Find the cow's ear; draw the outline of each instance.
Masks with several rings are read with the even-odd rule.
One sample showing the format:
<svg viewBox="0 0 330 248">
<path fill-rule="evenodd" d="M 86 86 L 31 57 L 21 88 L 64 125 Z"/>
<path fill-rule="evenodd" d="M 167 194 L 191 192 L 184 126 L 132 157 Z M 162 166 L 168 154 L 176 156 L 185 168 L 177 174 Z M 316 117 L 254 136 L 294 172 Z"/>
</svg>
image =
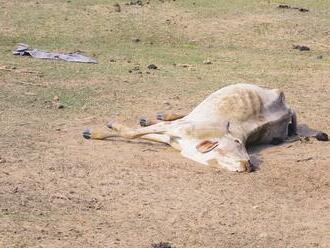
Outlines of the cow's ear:
<svg viewBox="0 0 330 248">
<path fill-rule="evenodd" d="M 196 146 L 196 148 L 199 152 L 204 153 L 206 153 L 212 150 L 216 147 L 218 146 L 218 142 L 217 141 L 205 140 L 203 141 Z"/>
</svg>

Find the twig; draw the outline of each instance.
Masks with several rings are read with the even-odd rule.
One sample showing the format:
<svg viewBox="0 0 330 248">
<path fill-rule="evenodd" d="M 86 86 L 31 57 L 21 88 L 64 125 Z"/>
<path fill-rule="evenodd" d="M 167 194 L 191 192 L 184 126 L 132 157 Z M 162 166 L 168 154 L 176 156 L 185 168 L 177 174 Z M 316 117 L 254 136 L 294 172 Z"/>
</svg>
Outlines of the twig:
<svg viewBox="0 0 330 248">
<path fill-rule="evenodd" d="M 313 157 L 307 157 L 309 158 L 299 159 L 295 161 L 297 162 L 301 162 L 308 161 L 313 159 Z"/>
</svg>

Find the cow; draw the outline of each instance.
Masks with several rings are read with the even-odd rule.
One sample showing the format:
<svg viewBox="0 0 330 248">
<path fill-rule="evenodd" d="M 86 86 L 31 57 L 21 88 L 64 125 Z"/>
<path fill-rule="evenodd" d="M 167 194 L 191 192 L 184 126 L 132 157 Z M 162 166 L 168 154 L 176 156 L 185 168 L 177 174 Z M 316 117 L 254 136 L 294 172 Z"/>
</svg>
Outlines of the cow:
<svg viewBox="0 0 330 248">
<path fill-rule="evenodd" d="M 113 137 L 120 137 L 128 139 L 134 139 L 139 138 L 168 144 L 181 152 L 182 156 L 205 165 L 216 164 L 231 171 L 248 172 L 255 170 L 246 148 L 251 145 L 262 144 L 277 144 L 296 134 L 297 128 L 297 119 L 295 111 L 286 104 L 284 93 L 278 89 L 271 89 L 251 84 L 233 84 L 222 88 L 211 94 L 187 115 L 172 113 L 157 113 L 158 124 L 146 119 L 140 119 L 141 128 L 131 128 L 117 122 L 109 122 L 108 127 L 113 130 L 107 133 L 95 132 L 88 129 L 83 132 L 83 137 L 87 139 L 105 139 Z"/>
</svg>

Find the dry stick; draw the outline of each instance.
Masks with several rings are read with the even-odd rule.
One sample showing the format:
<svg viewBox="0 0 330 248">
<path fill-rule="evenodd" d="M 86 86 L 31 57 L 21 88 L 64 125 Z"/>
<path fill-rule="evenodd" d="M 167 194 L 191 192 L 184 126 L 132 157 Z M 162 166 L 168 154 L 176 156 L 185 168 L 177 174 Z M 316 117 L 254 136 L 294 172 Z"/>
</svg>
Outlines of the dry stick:
<svg viewBox="0 0 330 248">
<path fill-rule="evenodd" d="M 305 158 L 296 160 L 296 162 L 301 162 L 308 161 L 313 159 L 313 157 L 309 157 Z"/>
</svg>

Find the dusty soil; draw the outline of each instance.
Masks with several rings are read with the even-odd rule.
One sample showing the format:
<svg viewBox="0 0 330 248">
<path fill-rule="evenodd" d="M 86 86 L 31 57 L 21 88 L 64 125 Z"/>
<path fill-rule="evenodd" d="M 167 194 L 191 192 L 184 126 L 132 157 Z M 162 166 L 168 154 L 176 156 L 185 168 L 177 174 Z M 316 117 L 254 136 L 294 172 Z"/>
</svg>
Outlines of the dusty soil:
<svg viewBox="0 0 330 248">
<path fill-rule="evenodd" d="M 253 162 L 260 168 L 252 173 L 231 173 L 219 168 L 206 167 L 181 157 L 179 153 L 164 145 L 138 140 L 130 142 L 118 139 L 103 141 L 83 140 L 81 133 L 86 127 L 103 129 L 108 120 L 115 119 L 134 126 L 140 116 L 150 116 L 161 110 L 189 111 L 211 92 L 229 83 L 240 81 L 251 81 L 261 85 L 283 89 L 290 105 L 297 110 L 301 133 L 310 128 L 330 133 L 329 112 L 330 108 L 329 33 L 325 34 L 328 25 L 324 6 L 306 6 L 312 8 L 307 20 L 304 13 L 277 10 L 275 4 L 238 9 L 236 5 L 224 9 L 219 5 L 195 7 L 187 0 L 181 4 L 168 1 L 152 4 L 143 7 L 122 5 L 120 13 L 115 12 L 102 1 L 96 1 L 95 5 L 83 7 L 101 18 L 118 14 L 130 20 L 127 25 L 115 23 L 114 27 L 130 30 L 130 25 L 146 26 L 147 30 L 156 30 L 153 34 L 131 32 L 128 42 L 124 33 L 116 37 L 130 43 L 133 36 L 142 39 L 135 45 L 127 45 L 127 51 L 117 47 L 112 53 L 117 62 L 109 62 L 108 48 L 102 47 L 105 31 L 101 28 L 96 45 L 92 39 L 86 49 L 100 57 L 100 66 L 74 65 L 61 62 L 42 62 L 27 58 L 11 58 L 10 50 L 22 33 L 19 20 L 15 25 L 7 19 L 2 24 L 4 32 L 0 73 L 0 126 L 0 247 L 151 247 L 152 243 L 168 242 L 175 247 L 330 247 L 330 142 L 315 141 L 287 143 L 277 146 L 254 147 L 250 151 Z M 69 3 L 41 1 L 41 8 L 64 8 Z M 7 18 L 14 11 L 10 1 L 0 1 Z M 292 49 L 292 42 L 310 46 L 312 51 L 301 52 Z M 50 103 L 54 96 L 59 96 L 65 107 L 57 110 Z M 178 63 L 192 64 L 192 70 L 172 65 L 172 58 Z M 142 75 L 135 71 L 128 73 L 136 64 L 140 65 Z M 159 70 L 148 70 L 146 65 L 156 63 Z M 47 36 L 49 26 L 40 26 L 38 32 L 45 31 Z M 37 35 L 29 38 L 33 42 L 44 39 Z M 162 33 L 157 27 L 172 24 Z M 214 13 L 215 7 L 220 7 L 222 15 Z M 209 58 L 213 64 L 206 65 L 201 62 Z M 152 22 L 153 18 L 162 20 L 161 24 Z M 84 40 L 89 33 L 77 38 Z M 91 27 L 101 27 L 92 22 Z M 38 22 L 32 18 L 26 22 Z M 303 5 L 306 1 L 296 1 Z M 34 15 L 41 13 L 36 9 Z"/>
</svg>

